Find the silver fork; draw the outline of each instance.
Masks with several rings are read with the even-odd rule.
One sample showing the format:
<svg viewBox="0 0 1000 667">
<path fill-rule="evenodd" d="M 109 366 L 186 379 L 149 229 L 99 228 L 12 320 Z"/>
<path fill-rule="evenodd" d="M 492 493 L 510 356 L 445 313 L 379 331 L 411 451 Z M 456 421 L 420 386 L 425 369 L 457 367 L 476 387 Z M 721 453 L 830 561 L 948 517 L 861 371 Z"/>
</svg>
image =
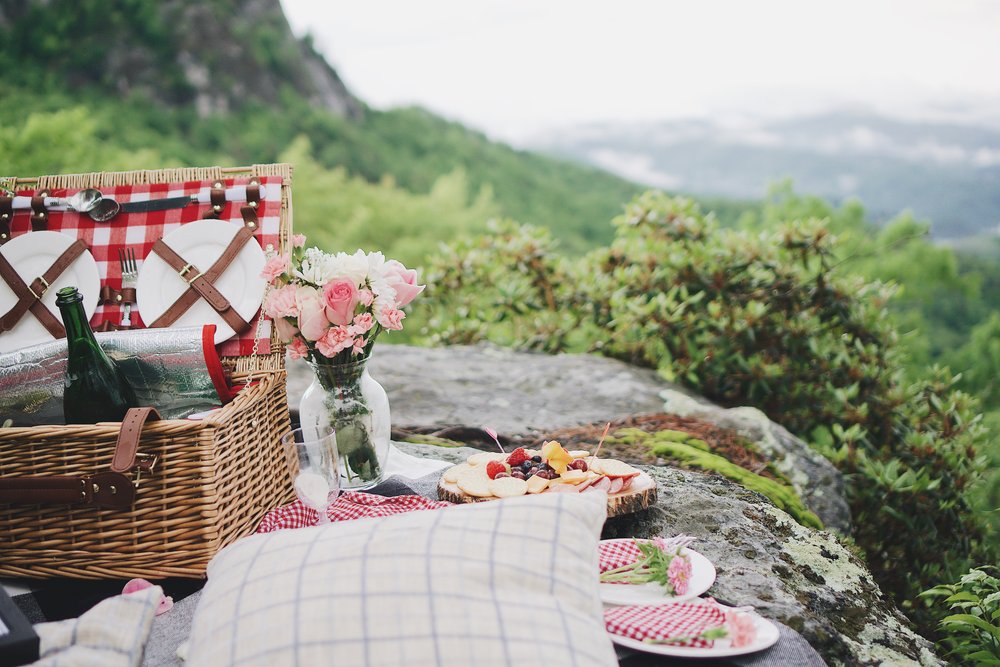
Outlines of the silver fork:
<svg viewBox="0 0 1000 667">
<path fill-rule="evenodd" d="M 122 289 L 130 288 L 134 289 L 136 285 L 138 273 L 137 265 L 133 249 L 129 248 L 127 249 L 119 249 L 119 257 L 121 269 Z M 132 305 L 130 301 L 123 304 L 123 311 L 120 326 L 131 326 L 131 319 Z"/>
</svg>

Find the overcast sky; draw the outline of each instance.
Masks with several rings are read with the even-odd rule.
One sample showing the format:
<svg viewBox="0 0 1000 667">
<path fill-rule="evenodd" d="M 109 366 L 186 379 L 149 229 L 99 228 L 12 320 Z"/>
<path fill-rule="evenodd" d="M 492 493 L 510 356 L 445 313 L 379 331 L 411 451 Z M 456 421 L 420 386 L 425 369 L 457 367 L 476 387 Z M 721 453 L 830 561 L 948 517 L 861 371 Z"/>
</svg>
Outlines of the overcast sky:
<svg viewBox="0 0 1000 667">
<path fill-rule="evenodd" d="M 791 0 L 613 0 L 280 0 L 296 34 L 309 33 L 353 92 L 378 109 L 414 103 L 517 144 L 550 128 L 596 121 L 628 121 L 697 116 L 786 115 L 845 106 L 870 108 L 894 115 L 974 118 L 1000 125 L 1000 3 L 992 0 L 841 0 L 834 2 Z"/>
</svg>

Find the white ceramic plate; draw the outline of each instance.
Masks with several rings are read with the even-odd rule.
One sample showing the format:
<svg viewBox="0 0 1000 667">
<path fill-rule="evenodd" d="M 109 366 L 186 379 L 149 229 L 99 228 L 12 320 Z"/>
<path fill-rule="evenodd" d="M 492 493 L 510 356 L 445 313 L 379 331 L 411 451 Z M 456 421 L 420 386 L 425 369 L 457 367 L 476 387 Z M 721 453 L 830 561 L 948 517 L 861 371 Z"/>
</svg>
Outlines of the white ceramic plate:
<svg viewBox="0 0 1000 667">
<path fill-rule="evenodd" d="M 226 297 L 239 315 L 248 323 L 259 309 L 267 282 L 259 276 L 266 262 L 265 254 L 256 241 L 251 240 L 244 247 L 227 269 L 213 284 Z M 207 271 L 225 250 L 239 229 L 238 225 L 218 220 L 200 220 L 183 225 L 163 238 L 164 243 L 200 271 Z M 188 288 L 188 284 L 159 256 L 151 251 L 141 265 L 137 282 L 137 307 L 143 321 L 147 326 L 163 314 Z M 182 327 L 216 324 L 215 344 L 232 337 L 236 333 L 204 299 L 199 298 L 171 327 Z"/>
<path fill-rule="evenodd" d="M 29 287 L 34 279 L 44 273 L 76 239 L 68 235 L 51 231 L 37 231 L 15 237 L 1 247 L 0 251 Z M 84 298 L 83 303 L 87 318 L 92 317 L 97 306 L 100 294 L 100 278 L 98 268 L 93 256 L 87 249 L 53 282 L 43 295 L 42 302 L 61 323 L 61 314 L 55 303 L 58 290 L 68 286 L 76 286 Z M 11 331 L 0 334 L 0 354 L 53 340 L 51 335 L 29 310 Z M 5 313 L 17 303 L 17 297 L 4 281 L 0 280 L 0 313 Z"/>
<path fill-rule="evenodd" d="M 688 647 L 666 644 L 650 644 L 637 640 L 609 633 L 612 642 L 623 647 L 642 652 L 669 656 L 693 658 L 710 658 L 742 655 L 756 652 L 769 648 L 779 640 L 779 630 L 772 622 L 752 612 L 748 612 L 753 619 L 756 630 L 755 641 L 749 645 L 737 648 L 732 647 L 728 639 L 716 640 L 711 648 Z"/>
<path fill-rule="evenodd" d="M 714 582 L 716 577 L 715 567 L 707 557 L 692 549 L 684 548 L 681 553 L 689 556 L 692 564 L 692 574 L 688 589 L 684 595 L 676 596 L 667 594 L 664 588 L 657 583 L 637 584 L 623 584 L 601 583 L 599 587 L 602 602 L 609 605 L 638 605 L 661 604 L 683 602 L 697 597 L 708 590 Z M 604 540 L 601 542 L 632 542 L 630 538 L 613 540 Z"/>
</svg>

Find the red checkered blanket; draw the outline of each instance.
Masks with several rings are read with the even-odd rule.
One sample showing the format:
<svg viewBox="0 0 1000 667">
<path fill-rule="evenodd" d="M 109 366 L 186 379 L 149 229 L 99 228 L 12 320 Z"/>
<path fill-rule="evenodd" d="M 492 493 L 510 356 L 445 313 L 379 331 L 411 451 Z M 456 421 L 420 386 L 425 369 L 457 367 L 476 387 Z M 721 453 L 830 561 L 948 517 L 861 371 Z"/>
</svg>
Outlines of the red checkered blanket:
<svg viewBox="0 0 1000 667">
<path fill-rule="evenodd" d="M 134 250 L 141 271 L 143 261 L 156 241 L 186 223 L 201 219 L 209 209 L 209 204 L 193 204 L 183 208 L 145 213 L 121 213 L 107 223 L 96 222 L 88 216 L 73 212 L 52 210 L 48 215 L 47 229 L 81 239 L 86 243 L 97 264 L 102 283 L 117 290 L 122 288 L 118 250 L 126 247 Z M 183 183 L 122 185 L 100 188 L 101 193 L 122 203 L 198 194 L 209 191 L 212 181 L 192 181 Z M 256 178 L 261 183 L 262 199 L 257 210 L 260 225 L 253 236 L 263 248 L 278 247 L 281 177 L 273 176 Z M 250 355 L 258 322 L 256 317 L 247 332 L 222 344 L 219 351 L 222 356 Z M 106 321 L 115 324 L 121 321 L 121 310 L 118 304 L 101 304 L 90 321 L 95 330 Z M 31 231 L 29 211 L 16 211 L 11 227 L 11 236 L 15 237 Z M 228 202 L 219 215 L 220 220 L 243 226 L 239 202 Z M 226 187 L 246 185 L 250 179 L 243 177 L 222 179 Z M 77 189 L 54 189 L 49 191 L 50 197 L 66 197 L 75 193 Z M 261 353 L 268 353 L 269 326 L 262 329 Z M 138 328 L 145 326 L 139 313 L 133 316 L 133 325 Z M 17 196 L 34 195 L 34 190 L 18 190 Z"/>
<path fill-rule="evenodd" d="M 452 504 L 444 501 L 435 501 L 416 495 L 408 495 L 387 497 L 363 492 L 350 491 L 342 493 L 330 506 L 327 513 L 332 522 L 366 518 L 383 517 L 413 511 L 446 508 Z M 272 510 L 265 515 L 257 529 L 256 533 L 265 533 L 285 529 L 301 528 L 316 525 L 318 512 L 306 506 L 301 501 L 297 500 L 288 505 Z"/>
</svg>

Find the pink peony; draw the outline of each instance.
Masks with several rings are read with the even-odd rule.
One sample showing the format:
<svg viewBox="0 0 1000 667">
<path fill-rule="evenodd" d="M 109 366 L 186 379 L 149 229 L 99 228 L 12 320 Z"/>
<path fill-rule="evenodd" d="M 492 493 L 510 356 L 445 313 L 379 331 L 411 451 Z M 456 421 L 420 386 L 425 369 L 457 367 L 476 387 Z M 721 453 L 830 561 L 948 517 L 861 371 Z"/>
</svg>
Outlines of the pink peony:
<svg viewBox="0 0 1000 667">
<path fill-rule="evenodd" d="M 292 246 L 296 248 L 304 246 L 306 241 L 306 236 L 302 234 L 293 234 L 291 240 Z"/>
<path fill-rule="evenodd" d="M 126 583 L 122 591 L 122 595 L 127 595 L 153 587 L 152 583 L 144 579 L 132 579 Z M 154 615 L 160 615 L 170 610 L 173 605 L 173 601 L 172 597 L 166 596 L 161 596 L 161 600 Z"/>
<path fill-rule="evenodd" d="M 351 334 L 356 336 L 364 334 L 371 330 L 375 323 L 374 319 L 370 313 L 365 312 L 359 314 L 354 317 L 353 324 L 348 327 Z"/>
<path fill-rule="evenodd" d="M 676 595 L 684 595 L 687 591 L 692 572 L 692 568 L 690 560 L 685 556 L 678 555 L 672 559 L 668 568 L 668 577 Z"/>
<path fill-rule="evenodd" d="M 397 308 L 402 308 L 410 303 L 426 287 L 422 285 L 417 285 L 418 275 L 416 270 L 408 269 L 402 264 L 396 260 L 388 260 L 383 267 L 383 274 L 387 282 L 396 291 Z"/>
<path fill-rule="evenodd" d="M 374 300 L 374 294 L 369 288 L 363 288 L 358 291 L 358 299 L 361 304 L 366 308 L 370 306 Z"/>
<path fill-rule="evenodd" d="M 298 313 L 296 301 L 296 288 L 292 285 L 288 285 L 271 291 L 266 300 L 264 306 L 264 314 L 272 318 L 295 317 Z"/>
<path fill-rule="evenodd" d="M 750 614 L 735 611 L 725 610 L 725 628 L 729 639 L 733 648 L 741 648 L 752 644 L 756 638 L 756 626 Z"/>
<path fill-rule="evenodd" d="M 283 274 L 288 272 L 290 268 L 290 255 L 277 255 L 267 260 L 260 276 L 269 282 L 273 282 L 278 277 Z"/>
<path fill-rule="evenodd" d="M 323 355 L 331 358 L 340 352 L 353 346 L 354 342 L 353 338 L 348 331 L 347 327 L 339 326 L 329 327 L 324 336 L 316 341 L 317 350 Z"/>
<path fill-rule="evenodd" d="M 306 358 L 308 356 L 309 350 L 307 345 L 303 339 L 299 337 L 295 337 L 288 347 L 289 354 L 290 358 L 294 360 Z"/>
<path fill-rule="evenodd" d="M 385 306 L 379 314 L 377 320 L 381 326 L 388 330 L 402 330 L 402 321 L 406 316 L 404 312 L 396 308 Z"/>
<path fill-rule="evenodd" d="M 329 282 L 323 288 L 323 296 L 325 305 L 327 309 L 326 314 L 330 322 L 335 325 L 346 326 L 352 322 L 354 315 L 354 311 L 358 303 L 358 286 L 351 281 L 341 279 Z"/>
<path fill-rule="evenodd" d="M 296 303 L 298 311 L 298 326 L 303 337 L 308 341 L 315 341 L 323 336 L 330 324 L 326 316 L 324 303 L 321 294 L 317 289 L 310 287 L 299 287 L 296 291 Z"/>
<path fill-rule="evenodd" d="M 299 332 L 299 328 L 284 318 L 278 318 L 273 321 L 279 339 L 287 343 Z"/>
<path fill-rule="evenodd" d="M 352 350 L 352 355 L 358 355 L 363 354 L 365 349 L 366 343 L 366 339 L 360 335 L 359 337 L 355 338 L 353 343 Z"/>
</svg>

